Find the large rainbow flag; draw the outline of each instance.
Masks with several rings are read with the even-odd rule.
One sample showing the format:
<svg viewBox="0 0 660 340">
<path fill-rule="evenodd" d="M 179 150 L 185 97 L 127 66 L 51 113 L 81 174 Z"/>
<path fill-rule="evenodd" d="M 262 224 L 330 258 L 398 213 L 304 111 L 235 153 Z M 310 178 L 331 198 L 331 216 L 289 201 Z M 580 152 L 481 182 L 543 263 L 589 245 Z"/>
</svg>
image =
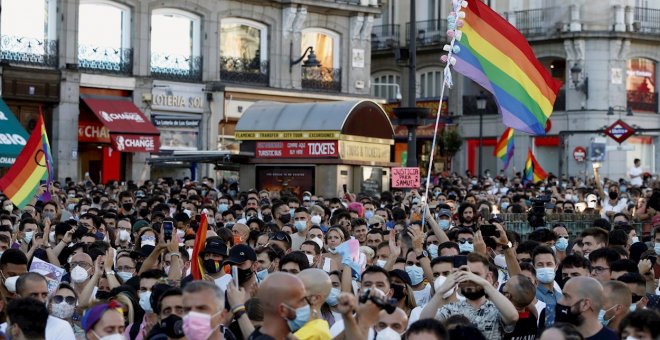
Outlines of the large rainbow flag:
<svg viewBox="0 0 660 340">
<path fill-rule="evenodd" d="M 523 181 L 529 183 L 536 183 L 544 180 L 547 176 L 546 172 L 544 171 L 535 158 L 531 149 L 529 147 L 527 159 L 525 164 Z"/>
<path fill-rule="evenodd" d="M 557 93 L 562 83 L 553 78 L 537 59 L 525 38 L 516 28 L 485 4 L 478 0 L 470 0 L 465 11 L 464 25 L 461 29 L 463 37 L 454 44 L 460 48 L 460 52 L 454 55 L 456 62 L 454 66 L 456 71 L 471 79 L 493 94 L 497 103 L 499 113 L 505 125 L 514 129 L 535 135 L 545 135 L 546 122 L 552 112 Z"/>
<path fill-rule="evenodd" d="M 504 162 L 504 169 L 507 169 L 510 162 L 513 156 L 514 151 L 515 147 L 514 145 L 513 136 L 514 130 L 511 128 L 507 128 L 502 135 L 497 143 L 496 147 L 494 151 L 494 155 L 499 158 Z"/>
<path fill-rule="evenodd" d="M 40 115 L 37 124 L 31 133 L 29 139 L 14 163 L 5 175 L 0 180 L 0 189 L 19 209 L 23 209 L 26 205 L 32 201 L 40 185 L 47 182 L 52 182 L 53 174 L 53 168 L 52 157 L 42 113 Z"/>
<path fill-rule="evenodd" d="M 191 258 L 191 273 L 194 280 L 202 280 L 206 276 L 203 266 L 203 261 L 199 255 L 203 250 L 205 246 L 208 227 L 208 225 L 206 213 L 202 213 L 199 225 L 196 233 L 194 245 Z"/>
</svg>

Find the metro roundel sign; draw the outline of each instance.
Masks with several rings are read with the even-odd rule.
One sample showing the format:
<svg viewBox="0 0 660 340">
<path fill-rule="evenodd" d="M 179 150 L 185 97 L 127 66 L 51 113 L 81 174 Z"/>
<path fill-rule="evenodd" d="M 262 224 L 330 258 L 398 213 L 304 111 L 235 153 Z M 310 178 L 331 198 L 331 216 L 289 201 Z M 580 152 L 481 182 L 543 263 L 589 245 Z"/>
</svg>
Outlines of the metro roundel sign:
<svg viewBox="0 0 660 340">
<path fill-rule="evenodd" d="M 620 144 L 634 134 L 634 129 L 623 121 L 622 122 L 621 118 L 605 129 L 604 133 Z"/>
</svg>

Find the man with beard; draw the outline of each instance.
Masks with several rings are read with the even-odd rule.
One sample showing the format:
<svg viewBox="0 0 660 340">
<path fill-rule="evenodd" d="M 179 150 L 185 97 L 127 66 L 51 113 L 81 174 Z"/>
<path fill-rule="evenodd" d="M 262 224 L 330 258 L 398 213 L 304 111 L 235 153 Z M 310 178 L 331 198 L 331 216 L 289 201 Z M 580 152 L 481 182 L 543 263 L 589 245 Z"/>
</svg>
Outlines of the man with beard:
<svg viewBox="0 0 660 340">
<path fill-rule="evenodd" d="M 489 269 L 489 260 L 484 256 L 477 253 L 470 253 L 467 257 L 467 265 L 453 271 L 436 291 L 435 295 L 424 308 L 419 319 L 436 317 L 435 318 L 443 321 L 454 315 L 463 315 L 473 322 L 487 339 L 501 339 L 505 333 L 511 333 L 514 329 L 515 325 L 519 318 L 518 312 L 513 304 L 495 288 L 493 275 Z M 466 298 L 466 300 L 446 304 L 443 295 L 458 284 L 461 294 Z"/>
<path fill-rule="evenodd" d="M 563 295 L 556 305 L 555 314 L 555 323 L 562 322 L 570 323 L 576 326 L 579 332 L 583 335 L 585 340 L 614 340 L 619 338 L 614 331 L 604 326 L 599 322 L 599 314 L 604 304 L 604 295 L 602 286 L 598 281 L 590 277 L 574 277 L 567 281 L 563 290 Z"/>
</svg>

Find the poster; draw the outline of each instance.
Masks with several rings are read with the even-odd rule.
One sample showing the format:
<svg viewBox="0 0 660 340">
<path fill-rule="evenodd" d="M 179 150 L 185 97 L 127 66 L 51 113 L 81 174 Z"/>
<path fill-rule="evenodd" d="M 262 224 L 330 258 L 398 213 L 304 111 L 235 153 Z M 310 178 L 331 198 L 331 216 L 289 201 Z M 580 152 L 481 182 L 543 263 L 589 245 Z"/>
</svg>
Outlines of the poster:
<svg viewBox="0 0 660 340">
<path fill-rule="evenodd" d="M 46 278 L 48 285 L 48 289 L 50 294 L 54 293 L 57 287 L 60 283 L 65 272 L 65 270 L 59 267 L 44 261 L 36 257 L 33 257 L 32 263 L 29 271 L 41 274 Z"/>
<path fill-rule="evenodd" d="M 420 188 L 420 169 L 417 167 L 407 167 L 405 168 L 391 168 L 392 176 L 392 188 Z"/>
<path fill-rule="evenodd" d="M 257 187 L 269 191 L 288 191 L 296 196 L 301 198 L 304 191 L 315 192 L 314 183 L 315 167 L 311 166 L 257 166 L 256 171 Z"/>
</svg>

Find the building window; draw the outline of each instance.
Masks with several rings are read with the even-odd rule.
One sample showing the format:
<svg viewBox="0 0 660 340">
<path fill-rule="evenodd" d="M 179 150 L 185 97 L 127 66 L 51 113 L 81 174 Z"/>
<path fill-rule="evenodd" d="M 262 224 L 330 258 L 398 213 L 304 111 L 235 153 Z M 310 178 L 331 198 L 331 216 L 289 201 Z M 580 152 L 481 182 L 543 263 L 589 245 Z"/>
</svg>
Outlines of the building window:
<svg viewBox="0 0 660 340">
<path fill-rule="evenodd" d="M 58 52 L 56 20 L 56 0 L 1 0 L 2 11 L 0 29 L 2 34 L 0 47 L 2 60 L 10 63 L 26 65 L 58 67 Z"/>
<path fill-rule="evenodd" d="M 200 53 L 200 30 L 201 22 L 200 17 L 191 13 L 175 9 L 157 9 L 152 12 L 151 21 L 151 73 L 155 78 L 182 81 L 202 81 L 202 59 Z"/>
<path fill-rule="evenodd" d="M 78 45 L 78 55 L 79 67 L 82 71 L 121 74 L 127 75 L 132 74 L 133 58 L 133 51 L 131 47 L 131 12 L 129 8 L 120 4 L 111 1 L 97 0 L 81 0 L 79 8 Z"/>
<path fill-rule="evenodd" d="M 417 98 L 439 98 L 442 84 L 442 70 L 432 70 L 418 73 L 418 85 Z"/>
<path fill-rule="evenodd" d="M 396 96 L 401 94 L 400 92 L 400 84 L 401 80 L 399 75 L 387 74 L 373 77 L 371 87 L 373 97 L 384 98 L 390 100 L 401 100 Z M 394 86 L 394 84 L 399 85 L 399 86 Z M 382 84 L 384 85 L 377 85 Z"/>
<path fill-rule="evenodd" d="M 220 56 L 221 80 L 231 82 L 244 82 L 268 85 L 269 81 L 268 46 L 268 30 L 266 25 L 249 20 L 237 18 L 222 19 L 220 26 Z"/>
<path fill-rule="evenodd" d="M 302 67 L 302 87 L 308 89 L 324 91 L 339 92 L 341 88 L 340 49 L 340 38 L 338 34 L 328 30 L 317 28 L 303 29 L 301 41 L 301 52 L 312 46 L 317 59 L 320 63 L 320 67 Z"/>
<path fill-rule="evenodd" d="M 657 92 L 655 88 L 656 74 L 656 62 L 652 60 L 644 58 L 634 58 L 629 60 L 628 59 L 626 89 L 627 87 L 627 105 L 635 111 L 658 112 L 657 99 Z"/>
</svg>

